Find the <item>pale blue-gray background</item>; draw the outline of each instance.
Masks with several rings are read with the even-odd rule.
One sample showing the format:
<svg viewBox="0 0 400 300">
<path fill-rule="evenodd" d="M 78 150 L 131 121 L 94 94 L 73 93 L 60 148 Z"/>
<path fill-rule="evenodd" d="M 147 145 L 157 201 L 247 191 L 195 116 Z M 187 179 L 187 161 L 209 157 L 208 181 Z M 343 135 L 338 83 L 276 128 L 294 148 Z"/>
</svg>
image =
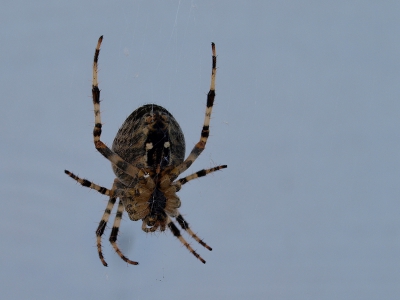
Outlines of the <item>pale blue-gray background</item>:
<svg viewBox="0 0 400 300">
<path fill-rule="evenodd" d="M 2 1 L 0 13 L 1 139 L 0 281 L 1 299 L 400 299 L 400 120 L 400 5 L 398 1 L 105 1 L 15 1 Z M 94 49 L 99 35 L 104 35 L 99 74 L 104 128 L 102 139 L 110 145 L 119 127 L 131 111 L 144 104 L 154 102 L 167 108 L 181 124 L 189 149 L 199 140 L 211 72 L 211 41 L 216 43 L 218 57 L 217 94 L 209 144 L 191 171 L 226 163 L 229 169 L 187 184 L 181 192 L 182 211 L 195 231 L 215 249 L 211 253 L 191 240 L 193 246 L 208 262 L 203 266 L 169 233 L 144 234 L 138 222 L 132 222 L 125 216 L 121 229 L 120 246 L 127 256 L 141 264 L 128 267 L 113 251 L 108 242 L 109 229 L 104 238 L 104 253 L 110 267 L 104 268 L 97 257 L 94 233 L 106 205 L 106 197 L 75 183 L 62 172 L 67 169 L 109 188 L 114 180 L 110 165 L 95 149 L 92 142 L 93 117 L 91 95 L 91 72 Z"/>
</svg>

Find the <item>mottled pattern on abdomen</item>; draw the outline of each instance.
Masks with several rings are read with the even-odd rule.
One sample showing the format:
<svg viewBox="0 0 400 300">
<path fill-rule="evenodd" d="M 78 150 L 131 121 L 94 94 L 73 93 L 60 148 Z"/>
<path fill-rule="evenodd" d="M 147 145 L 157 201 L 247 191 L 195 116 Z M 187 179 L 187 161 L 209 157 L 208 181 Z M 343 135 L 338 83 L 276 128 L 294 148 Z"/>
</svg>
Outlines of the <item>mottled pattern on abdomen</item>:
<svg viewBox="0 0 400 300">
<path fill-rule="evenodd" d="M 145 120 L 145 116 L 150 113 L 158 111 L 169 116 L 169 127 L 170 153 L 169 162 L 163 163 L 163 169 L 164 169 L 170 166 L 176 166 L 180 164 L 184 161 L 185 151 L 185 142 L 183 133 L 179 125 L 173 116 L 163 107 L 153 104 L 148 104 L 137 109 L 124 121 L 115 138 L 111 149 L 120 156 L 127 162 L 139 168 L 147 169 L 154 167 L 147 164 L 146 151 L 146 145 L 147 133 Z M 113 170 L 118 179 L 127 186 L 133 186 L 138 182 L 112 164 Z"/>
</svg>

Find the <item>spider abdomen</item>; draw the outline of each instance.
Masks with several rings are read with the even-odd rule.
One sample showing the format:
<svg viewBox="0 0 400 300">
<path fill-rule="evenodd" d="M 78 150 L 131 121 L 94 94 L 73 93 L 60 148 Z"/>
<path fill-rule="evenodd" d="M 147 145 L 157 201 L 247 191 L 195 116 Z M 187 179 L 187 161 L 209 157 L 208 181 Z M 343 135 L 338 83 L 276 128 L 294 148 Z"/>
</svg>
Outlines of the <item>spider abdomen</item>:
<svg viewBox="0 0 400 300">
<path fill-rule="evenodd" d="M 195 144 L 188 157 L 184 160 L 185 148 L 185 143 L 182 131 L 174 117 L 163 107 L 153 104 L 145 105 L 132 112 L 122 125 L 115 138 L 111 149 L 101 141 L 102 125 L 100 107 L 100 90 L 98 86 L 98 61 L 103 35 L 98 40 L 93 61 L 92 93 L 95 121 L 93 131 L 93 140 L 95 148 L 107 159 L 111 162 L 114 173 L 117 177 L 110 189 L 96 184 L 65 170 L 66 174 L 83 186 L 93 189 L 109 197 L 106 208 L 96 231 L 98 255 L 103 265 L 107 266 L 102 250 L 101 239 L 113 208 L 117 201 L 118 205 L 109 240 L 116 253 L 127 263 L 134 265 L 139 263 L 127 258 L 121 251 L 117 244 L 118 233 L 124 210 L 128 213 L 129 217 L 132 221 L 142 220 L 142 230 L 146 232 L 164 231 L 168 228 L 179 241 L 197 258 L 204 264 L 205 260 L 190 246 L 174 223 L 173 218 L 178 222 L 182 229 L 201 245 L 211 251 L 212 249 L 190 229 L 189 225 L 177 209 L 181 206 L 181 201 L 176 194 L 185 183 L 219 170 L 225 169 L 228 165 L 223 165 L 201 170 L 182 178 L 178 179 L 179 175 L 186 171 L 199 156 L 205 148 L 209 135 L 211 114 L 215 96 L 216 58 L 215 44 L 212 42 L 212 68 L 210 90 L 207 95 L 207 105 L 199 142 Z"/>
<path fill-rule="evenodd" d="M 185 153 L 185 142 L 183 133 L 178 123 L 172 115 L 163 107 L 153 104 L 149 104 L 140 107 L 130 114 L 122 125 L 115 138 L 111 149 L 120 156 L 127 162 L 141 169 L 144 169 L 151 177 L 159 173 L 168 168 L 179 165 L 183 162 Z M 112 165 L 115 174 L 122 183 L 127 186 L 135 185 L 137 181 L 114 165 Z"/>
</svg>

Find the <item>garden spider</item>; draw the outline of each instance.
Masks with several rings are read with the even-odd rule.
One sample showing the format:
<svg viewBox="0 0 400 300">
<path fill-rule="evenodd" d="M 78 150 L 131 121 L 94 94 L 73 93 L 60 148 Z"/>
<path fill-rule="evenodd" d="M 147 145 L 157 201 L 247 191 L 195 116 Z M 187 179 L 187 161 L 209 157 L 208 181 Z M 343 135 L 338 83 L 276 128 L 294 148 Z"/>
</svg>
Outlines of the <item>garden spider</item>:
<svg viewBox="0 0 400 300">
<path fill-rule="evenodd" d="M 102 218 L 96 231 L 98 255 L 103 265 L 108 266 L 102 254 L 101 238 L 105 229 L 115 202 L 119 199 L 116 215 L 109 240 L 117 254 L 127 263 L 137 265 L 138 263 L 127 258 L 121 251 L 116 242 L 122 216 L 125 209 L 132 221 L 142 220 L 142 231 L 147 232 L 163 231 L 168 227 L 171 231 L 189 251 L 203 263 L 206 262 L 190 245 L 181 235 L 179 230 L 172 220 L 173 217 L 185 231 L 200 244 L 211 251 L 212 249 L 193 232 L 178 210 L 182 203 L 176 194 L 184 184 L 194 179 L 225 168 L 228 165 L 222 165 L 212 168 L 202 170 L 180 179 L 176 180 L 179 175 L 188 169 L 204 149 L 209 135 L 209 125 L 215 94 L 216 58 L 215 46 L 212 42 L 212 70 L 210 90 L 207 97 L 207 105 L 204 122 L 199 142 L 195 145 L 188 157 L 184 160 L 185 150 L 185 142 L 181 128 L 173 116 L 163 107 L 153 104 L 145 105 L 135 110 L 124 122 L 118 132 L 110 150 L 100 139 L 102 125 L 100 111 L 100 91 L 98 87 L 98 59 L 103 36 L 98 41 L 94 57 L 92 91 L 95 120 L 93 135 L 95 147 L 102 155 L 110 161 L 116 177 L 111 189 L 100 186 L 81 178 L 66 170 L 65 173 L 82 185 L 95 190 L 110 197 Z"/>
</svg>

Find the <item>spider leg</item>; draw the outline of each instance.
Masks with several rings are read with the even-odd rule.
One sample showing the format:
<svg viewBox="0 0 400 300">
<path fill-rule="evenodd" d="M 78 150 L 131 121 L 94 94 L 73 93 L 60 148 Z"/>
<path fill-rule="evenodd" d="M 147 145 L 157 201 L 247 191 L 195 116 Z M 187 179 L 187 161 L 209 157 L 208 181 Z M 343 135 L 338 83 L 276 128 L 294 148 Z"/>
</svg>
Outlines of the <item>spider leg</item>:
<svg viewBox="0 0 400 300">
<path fill-rule="evenodd" d="M 83 179 L 70 172 L 67 170 L 65 170 L 65 173 L 73 179 L 82 185 L 82 186 L 90 188 L 95 190 L 104 195 L 110 196 L 112 194 L 111 191 L 104 187 L 97 185 L 94 183 L 86 179 Z"/>
<path fill-rule="evenodd" d="M 215 97 L 215 89 L 216 67 L 216 54 L 215 45 L 216 44 L 212 43 L 212 69 L 210 89 L 207 96 L 207 105 L 203 127 L 201 132 L 201 136 L 199 141 L 194 147 L 189 155 L 183 163 L 176 167 L 171 171 L 171 180 L 173 180 L 179 176 L 183 172 L 189 168 L 192 163 L 196 160 L 205 148 L 208 139 L 209 133 L 209 127 L 211 116 L 213 106 Z"/>
<path fill-rule="evenodd" d="M 192 174 L 185 177 L 177 180 L 174 184 L 177 188 L 176 192 L 180 190 L 182 185 L 194 179 L 205 176 L 210 173 L 226 168 L 227 168 L 227 165 L 222 165 L 212 168 L 208 169 L 204 169 Z"/>
<path fill-rule="evenodd" d="M 190 228 L 188 223 L 183 217 L 180 213 L 179 214 L 176 218 L 176 219 L 182 228 L 200 244 L 210 251 L 212 251 L 212 248 L 210 247 L 193 232 Z"/>
<path fill-rule="evenodd" d="M 188 250 L 197 258 L 203 263 L 205 264 L 206 262 L 199 254 L 195 252 L 195 251 L 190 245 L 181 235 L 179 230 L 169 217 L 168 216 L 167 222 L 168 222 L 167 224 L 171 231 Z"/>
<path fill-rule="evenodd" d="M 115 203 L 116 199 L 115 197 L 110 197 L 106 208 L 98 227 L 96 231 L 97 241 L 97 248 L 99 257 L 104 266 L 107 266 L 107 264 L 102 253 L 101 240 L 101 238 L 103 234 L 113 207 Z"/>
<path fill-rule="evenodd" d="M 116 242 L 122 216 L 124 210 L 124 206 L 121 200 L 119 202 L 116 215 L 111 233 L 109 240 L 117 254 L 126 262 L 133 265 L 137 265 L 138 263 L 139 262 L 132 261 L 127 258 L 121 251 L 118 246 Z"/>
<path fill-rule="evenodd" d="M 102 42 L 103 36 L 101 36 L 98 41 L 94 56 L 93 69 L 92 94 L 93 101 L 94 107 L 95 123 L 93 133 L 95 148 L 106 158 L 113 164 L 124 172 L 130 175 L 134 178 L 142 178 L 145 174 L 143 171 L 127 162 L 105 145 L 100 139 L 102 128 L 100 108 L 100 91 L 98 87 L 98 59 L 100 51 L 100 47 Z"/>
</svg>

